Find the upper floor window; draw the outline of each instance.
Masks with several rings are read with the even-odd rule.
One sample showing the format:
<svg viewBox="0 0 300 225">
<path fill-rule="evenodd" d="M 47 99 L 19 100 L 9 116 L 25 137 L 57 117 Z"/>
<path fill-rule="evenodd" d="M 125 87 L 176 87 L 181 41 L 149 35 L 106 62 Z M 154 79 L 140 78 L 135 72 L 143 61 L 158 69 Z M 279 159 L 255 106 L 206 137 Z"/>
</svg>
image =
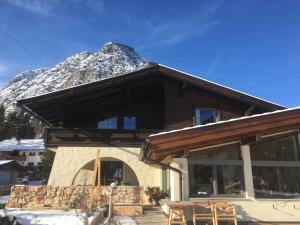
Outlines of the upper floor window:
<svg viewBox="0 0 300 225">
<path fill-rule="evenodd" d="M 136 128 L 136 117 L 134 116 L 125 116 L 124 119 L 124 129 L 127 130 L 135 130 Z"/>
<path fill-rule="evenodd" d="M 118 125 L 118 118 L 116 117 L 107 117 L 102 120 L 98 121 L 98 128 L 103 129 L 117 129 Z"/>
<path fill-rule="evenodd" d="M 213 123 L 217 121 L 218 117 L 218 109 L 214 108 L 196 108 L 195 111 L 195 125 L 202 125 L 210 123 Z"/>
<path fill-rule="evenodd" d="M 29 156 L 35 156 L 35 152 L 29 152 Z"/>
</svg>

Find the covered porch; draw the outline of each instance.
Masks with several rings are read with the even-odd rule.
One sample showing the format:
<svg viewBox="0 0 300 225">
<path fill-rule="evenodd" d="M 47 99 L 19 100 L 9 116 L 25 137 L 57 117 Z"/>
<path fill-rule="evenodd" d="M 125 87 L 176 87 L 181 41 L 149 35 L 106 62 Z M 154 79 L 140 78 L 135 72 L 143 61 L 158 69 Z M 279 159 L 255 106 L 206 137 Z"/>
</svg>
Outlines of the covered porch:
<svg viewBox="0 0 300 225">
<path fill-rule="evenodd" d="M 174 170 L 166 170 L 164 174 L 166 187 L 170 189 L 170 200 L 175 201 L 190 201 L 220 199 L 225 199 L 235 204 L 238 221 L 283 222 L 293 222 L 300 221 L 300 173 L 299 148 L 300 108 L 278 111 L 225 121 L 152 135 L 148 138 L 147 144 L 143 149 L 143 160 L 148 163 L 159 162 L 181 171 L 182 176 Z M 192 219 L 192 207 L 185 207 L 185 214 L 188 219 Z"/>
</svg>

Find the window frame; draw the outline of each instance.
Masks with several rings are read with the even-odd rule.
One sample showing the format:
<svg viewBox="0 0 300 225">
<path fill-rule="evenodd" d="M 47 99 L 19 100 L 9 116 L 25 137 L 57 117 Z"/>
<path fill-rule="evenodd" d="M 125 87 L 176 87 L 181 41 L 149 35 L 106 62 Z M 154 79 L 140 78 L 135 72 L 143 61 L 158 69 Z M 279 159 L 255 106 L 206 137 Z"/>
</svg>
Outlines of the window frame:
<svg viewBox="0 0 300 225">
<path fill-rule="evenodd" d="M 124 115 L 123 118 L 123 130 L 125 130 L 132 131 L 137 130 L 137 119 L 135 115 Z M 134 123 L 135 127 L 133 129 L 127 128 L 125 128 L 125 118 L 130 118 L 128 119 L 133 118 L 134 118 L 134 119 L 135 125 Z"/>
<path fill-rule="evenodd" d="M 284 168 L 296 168 L 300 169 L 300 144 L 299 146 L 300 141 L 300 137 L 299 132 L 295 131 L 291 131 L 293 132 L 289 132 L 282 134 L 274 134 L 263 137 L 260 141 L 250 144 L 249 143 L 250 153 L 251 165 L 253 188 L 254 186 L 254 181 L 253 181 L 255 174 L 254 176 L 254 171 L 253 167 L 259 167 Z M 297 155 L 296 160 L 291 161 L 283 160 L 252 160 L 251 151 L 251 147 L 270 142 L 281 138 L 288 137 L 290 136 L 294 136 L 296 144 Z M 284 195 L 283 196 L 283 197 L 278 199 L 299 199 L 300 194 L 298 198 L 289 198 Z M 254 198 L 261 199 L 268 199 L 270 198 L 256 197 Z"/>
<path fill-rule="evenodd" d="M 262 137 L 262 139 L 254 143 L 250 144 L 249 143 L 250 150 L 251 162 L 255 162 L 255 163 L 259 162 L 263 161 L 267 162 L 299 162 L 300 164 L 300 146 L 299 133 L 296 131 L 286 133 L 282 134 L 267 135 L 269 136 Z M 289 137 L 290 136 L 294 136 L 295 138 L 297 151 L 297 155 L 296 159 L 298 160 L 289 161 L 285 160 L 252 160 L 251 151 L 252 146 L 256 146 L 261 144 L 265 144 L 271 141 L 273 141 L 279 138 Z M 257 163 L 259 164 L 261 163 Z"/>
<path fill-rule="evenodd" d="M 104 118 L 105 119 L 100 120 L 99 118 L 97 121 L 97 129 L 113 130 L 115 130 L 119 129 L 119 116 L 115 115 L 108 115 L 104 116 L 100 116 Z M 116 128 L 102 127 L 99 126 L 101 121 L 106 121 L 104 120 L 108 121 L 106 120 L 111 119 L 114 118 L 116 118 Z M 109 123 L 105 124 L 108 125 L 108 124 Z"/>
<path fill-rule="evenodd" d="M 235 142 L 233 143 L 227 143 L 223 145 L 218 145 L 218 146 L 201 149 L 200 151 L 203 150 L 216 149 L 220 147 L 234 145 L 238 145 L 238 153 L 240 158 L 239 160 L 225 159 L 209 160 L 211 159 L 194 159 L 188 158 L 188 169 L 190 172 L 190 166 L 198 165 L 203 166 L 209 166 L 213 167 L 222 166 L 241 166 L 243 171 L 244 169 L 244 161 L 242 157 L 241 150 L 242 152 L 241 143 L 239 142 Z M 188 181 L 189 189 L 189 198 L 216 198 L 220 197 L 231 198 L 241 198 L 245 197 L 245 191 L 246 193 L 245 185 L 246 181 L 245 179 L 244 172 L 242 172 L 243 176 L 243 189 L 240 189 L 241 193 L 237 195 L 229 194 L 218 193 L 216 194 L 213 193 L 208 196 L 203 197 L 201 196 L 195 197 L 191 195 L 191 175 L 193 175 L 189 173 L 189 183 Z M 213 190 L 218 189 L 218 183 L 216 186 L 215 182 L 219 182 L 217 180 L 212 182 L 212 188 Z"/>
<path fill-rule="evenodd" d="M 201 124 L 197 124 L 197 120 L 196 111 L 198 109 L 202 110 L 200 109 L 210 109 L 215 110 L 217 114 L 215 118 L 215 121 L 211 123 L 215 123 L 221 120 L 221 110 L 219 108 L 215 107 L 208 107 L 198 106 L 194 106 L 193 115 L 193 122 L 194 126 L 198 126 L 208 124 L 210 123 Z"/>
</svg>

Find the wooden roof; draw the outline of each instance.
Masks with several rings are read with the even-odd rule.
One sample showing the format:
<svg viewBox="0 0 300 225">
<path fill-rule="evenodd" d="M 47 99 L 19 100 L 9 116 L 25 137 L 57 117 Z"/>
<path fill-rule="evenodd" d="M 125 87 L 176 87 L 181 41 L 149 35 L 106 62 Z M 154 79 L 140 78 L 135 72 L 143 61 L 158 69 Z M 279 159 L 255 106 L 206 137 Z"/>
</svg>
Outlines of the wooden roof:
<svg viewBox="0 0 300 225">
<path fill-rule="evenodd" d="M 229 142 L 238 141 L 256 140 L 259 136 L 293 130 L 299 130 L 300 126 L 300 107 L 297 108 L 281 110 L 269 113 L 268 113 L 235 119 L 199 126 L 155 134 L 148 137 L 147 142 L 144 146 L 142 153 L 143 160 L 148 161 L 146 159 L 160 161 L 170 155 L 178 157 L 184 155 L 188 151 L 194 149 L 198 149 L 211 146 L 229 143 Z"/>
<path fill-rule="evenodd" d="M 59 121 L 61 114 L 65 109 L 61 107 L 61 103 L 68 103 L 71 108 L 78 107 L 78 102 L 83 101 L 88 102 L 92 99 L 99 98 L 102 96 L 106 95 L 103 101 L 111 99 L 106 96 L 108 96 L 118 92 L 118 87 L 125 88 L 136 83 L 136 81 L 142 82 L 146 82 L 152 79 L 156 76 L 166 76 L 180 81 L 184 84 L 191 85 L 198 87 L 223 95 L 248 104 L 257 106 L 268 111 L 272 111 L 286 108 L 284 107 L 238 91 L 188 74 L 162 65 L 153 65 L 153 66 L 133 72 L 102 80 L 50 93 L 34 97 L 18 100 L 18 105 L 22 107 L 50 126 Z"/>
</svg>

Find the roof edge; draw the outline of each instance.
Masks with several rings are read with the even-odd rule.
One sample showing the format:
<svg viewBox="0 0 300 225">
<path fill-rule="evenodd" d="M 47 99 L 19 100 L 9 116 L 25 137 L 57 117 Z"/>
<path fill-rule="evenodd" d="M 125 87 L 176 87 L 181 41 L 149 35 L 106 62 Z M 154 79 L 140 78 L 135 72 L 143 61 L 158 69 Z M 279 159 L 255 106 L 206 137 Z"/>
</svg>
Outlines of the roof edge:
<svg viewBox="0 0 300 225">
<path fill-rule="evenodd" d="M 286 112 L 288 112 L 300 110 L 300 106 L 297 107 L 280 110 L 276 110 L 276 111 L 259 114 L 255 114 L 255 115 L 241 117 L 233 119 L 225 120 L 213 123 L 209 123 L 209 124 L 195 126 L 182 128 L 183 129 L 179 129 L 163 132 L 158 133 L 149 135 L 149 138 L 154 137 L 158 137 L 162 135 L 172 134 L 176 134 L 176 133 L 185 131 L 197 129 L 205 127 L 208 127 L 221 124 L 225 124 L 231 122 L 244 120 L 254 118 L 262 117 L 270 115 L 274 115 Z"/>
</svg>

